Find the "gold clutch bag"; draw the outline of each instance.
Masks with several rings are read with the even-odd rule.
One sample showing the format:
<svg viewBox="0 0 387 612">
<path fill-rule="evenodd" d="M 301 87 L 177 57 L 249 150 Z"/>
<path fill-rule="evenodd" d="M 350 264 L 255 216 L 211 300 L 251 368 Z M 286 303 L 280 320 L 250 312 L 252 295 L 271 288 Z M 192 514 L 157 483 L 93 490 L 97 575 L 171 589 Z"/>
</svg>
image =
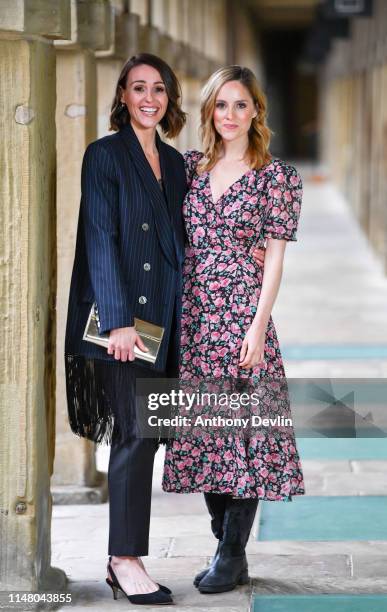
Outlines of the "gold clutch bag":
<svg viewBox="0 0 387 612">
<path fill-rule="evenodd" d="M 142 340 L 144 344 L 148 349 L 148 352 L 141 351 L 136 345 L 134 348 L 134 353 L 136 358 L 141 359 L 147 362 L 154 364 L 156 360 L 164 333 L 164 328 L 134 317 L 134 324 L 136 331 Z M 100 335 L 98 331 L 100 326 L 97 307 L 94 302 L 91 309 L 86 325 L 83 337 L 83 340 L 96 344 L 103 347 L 108 348 L 109 332 Z"/>
</svg>

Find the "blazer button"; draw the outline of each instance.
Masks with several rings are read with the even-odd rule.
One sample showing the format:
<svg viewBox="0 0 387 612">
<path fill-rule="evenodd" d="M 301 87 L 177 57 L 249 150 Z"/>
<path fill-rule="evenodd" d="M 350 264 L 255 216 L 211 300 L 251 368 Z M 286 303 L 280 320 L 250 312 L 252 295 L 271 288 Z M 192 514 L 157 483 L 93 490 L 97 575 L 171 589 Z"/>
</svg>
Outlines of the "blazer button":
<svg viewBox="0 0 387 612">
<path fill-rule="evenodd" d="M 145 232 L 149 230 L 149 226 L 148 223 L 143 223 L 142 226 L 142 230 Z"/>
<path fill-rule="evenodd" d="M 145 305 L 147 302 L 147 298 L 144 296 L 140 296 L 138 301 L 141 305 Z"/>
<path fill-rule="evenodd" d="M 150 271 L 151 267 L 152 266 L 148 263 L 144 263 L 143 268 L 146 271 Z"/>
</svg>

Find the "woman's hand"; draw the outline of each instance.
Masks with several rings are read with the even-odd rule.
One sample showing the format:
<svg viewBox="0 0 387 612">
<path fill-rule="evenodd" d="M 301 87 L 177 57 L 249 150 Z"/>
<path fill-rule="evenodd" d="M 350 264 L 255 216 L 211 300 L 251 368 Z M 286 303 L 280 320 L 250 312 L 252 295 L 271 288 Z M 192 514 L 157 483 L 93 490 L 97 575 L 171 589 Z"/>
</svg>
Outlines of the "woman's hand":
<svg viewBox="0 0 387 612">
<path fill-rule="evenodd" d="M 135 360 L 134 348 L 136 344 L 139 349 L 145 352 L 148 352 L 148 350 L 133 326 L 133 327 L 118 328 L 110 331 L 108 348 L 107 351 L 110 355 L 114 354 L 115 359 L 123 362 Z"/>
<path fill-rule="evenodd" d="M 246 334 L 242 344 L 240 356 L 240 367 L 244 369 L 250 369 L 263 362 L 264 360 L 264 350 L 266 330 L 262 327 L 253 323 Z"/>
<path fill-rule="evenodd" d="M 261 248 L 255 247 L 251 254 L 256 264 L 260 266 L 264 266 L 266 248 L 264 247 Z"/>
</svg>

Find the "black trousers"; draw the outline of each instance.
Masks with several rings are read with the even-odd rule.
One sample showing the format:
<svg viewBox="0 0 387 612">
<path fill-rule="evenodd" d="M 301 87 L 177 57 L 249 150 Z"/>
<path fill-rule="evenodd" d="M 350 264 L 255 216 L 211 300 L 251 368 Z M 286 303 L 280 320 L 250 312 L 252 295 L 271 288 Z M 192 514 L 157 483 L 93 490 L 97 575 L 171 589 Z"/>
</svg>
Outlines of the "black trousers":
<svg viewBox="0 0 387 612">
<path fill-rule="evenodd" d="M 144 556 L 148 555 L 154 457 L 158 447 L 158 440 L 138 437 L 138 429 L 136 421 L 135 396 L 136 378 L 153 378 L 160 375 L 148 369 L 126 363 L 116 362 L 107 374 L 111 380 L 106 387 L 112 389 L 111 396 L 116 405 L 121 422 L 125 413 L 126 426 L 125 441 L 122 440 L 122 432 L 114 425 L 110 455 L 108 474 L 109 500 L 109 535 L 108 554 L 116 556 Z M 176 333 L 176 312 L 175 310 L 167 361 L 166 372 L 160 376 L 178 377 L 178 347 Z"/>
<path fill-rule="evenodd" d="M 157 440 L 151 439 L 135 438 L 127 442 L 111 446 L 108 476 L 109 492 L 109 537 L 108 554 L 118 556 L 143 556 L 148 555 L 150 516 L 151 510 L 152 478 L 153 474 L 154 456 L 158 446 Z"/>
</svg>

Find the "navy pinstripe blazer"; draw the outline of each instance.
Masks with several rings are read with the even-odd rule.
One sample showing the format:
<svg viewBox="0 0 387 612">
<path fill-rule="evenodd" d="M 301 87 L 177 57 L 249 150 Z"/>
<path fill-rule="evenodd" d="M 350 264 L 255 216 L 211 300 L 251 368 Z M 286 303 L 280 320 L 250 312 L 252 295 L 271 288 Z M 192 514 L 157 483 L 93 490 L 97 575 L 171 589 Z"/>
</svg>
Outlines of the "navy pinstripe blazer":
<svg viewBox="0 0 387 612">
<path fill-rule="evenodd" d="M 184 228 L 182 216 L 182 202 L 187 189 L 183 156 L 156 135 L 166 199 L 163 194 L 131 125 L 128 125 L 118 132 L 91 143 L 85 152 L 82 169 L 82 192 L 77 235 L 75 257 L 70 290 L 65 347 L 66 354 L 110 360 L 115 360 L 102 347 L 83 341 L 82 337 L 91 305 L 95 299 L 98 305 L 102 332 L 133 325 L 135 316 L 165 327 L 165 333 L 155 366 L 148 367 L 164 370 L 170 339 L 173 312 L 175 304 L 180 318 L 181 300 L 181 270 L 184 254 Z M 177 333 L 181 324 L 178 319 Z"/>
</svg>

